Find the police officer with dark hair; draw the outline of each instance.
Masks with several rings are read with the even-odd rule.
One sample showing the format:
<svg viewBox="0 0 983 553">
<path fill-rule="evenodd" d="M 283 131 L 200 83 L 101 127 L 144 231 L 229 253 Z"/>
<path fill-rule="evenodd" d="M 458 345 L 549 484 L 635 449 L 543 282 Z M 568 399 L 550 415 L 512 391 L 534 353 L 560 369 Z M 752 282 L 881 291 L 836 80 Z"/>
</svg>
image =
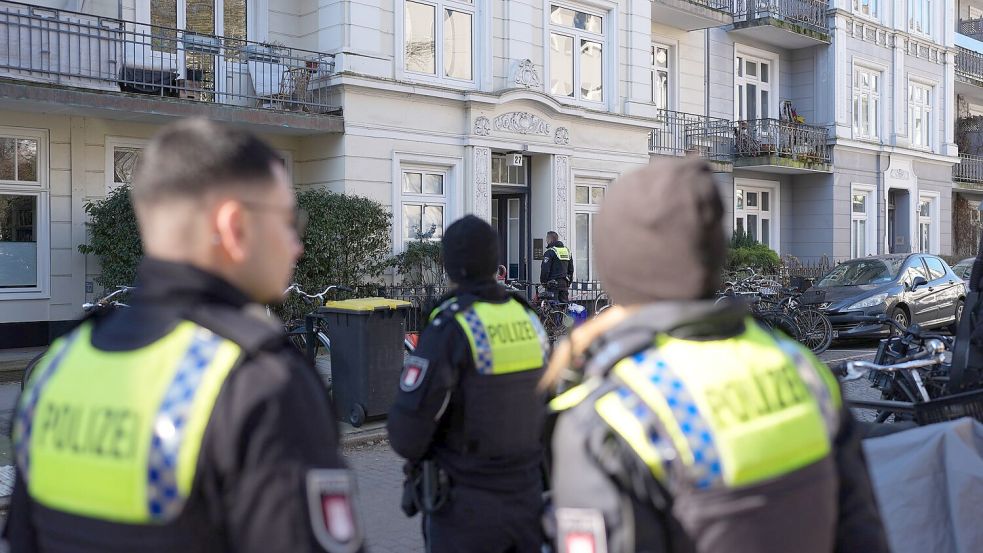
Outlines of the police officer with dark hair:
<svg viewBox="0 0 983 553">
<path fill-rule="evenodd" d="M 544 253 L 541 269 L 540 282 L 545 285 L 548 291 L 555 293 L 558 301 L 566 303 L 570 297 L 568 291 L 573 279 L 574 270 L 572 254 L 560 239 L 558 234 L 554 231 L 549 231 L 546 236 L 547 247 Z"/>
<path fill-rule="evenodd" d="M 429 552 L 472 553 L 539 552 L 544 540 L 541 529 L 544 398 L 537 389 L 546 350 L 546 335 L 534 312 L 521 298 L 510 295 L 494 278 L 499 261 L 498 236 L 491 226 L 477 217 L 467 216 L 448 227 L 442 242 L 445 270 L 457 288 L 435 310 L 414 354 L 407 359 L 399 382 L 400 390 L 387 422 L 392 448 L 408 461 L 408 499 L 403 503 L 408 515 L 423 510 L 423 533 Z"/>
<path fill-rule="evenodd" d="M 887 553 L 888 547 L 868 476 L 856 426 L 842 400 L 836 379 L 809 351 L 793 340 L 757 325 L 741 305 L 716 304 L 712 298 L 720 282 L 722 261 L 725 257 L 724 208 L 708 165 L 697 160 L 658 162 L 622 177 L 609 193 L 595 223 L 597 263 L 602 282 L 616 306 L 574 332 L 552 357 L 547 384 L 565 383 L 565 391 L 550 403 L 559 414 L 552 440 L 552 492 L 558 553 L 578 551 L 698 553 Z"/>
<path fill-rule="evenodd" d="M 189 120 L 166 127 L 149 144 L 135 178 L 133 196 L 146 257 L 139 266 L 136 292 L 128 308 L 87 320 L 53 344 L 35 370 L 22 395 L 14 423 L 17 478 L 4 535 L 14 552 L 86 553 L 141 552 L 355 552 L 361 547 L 361 534 L 352 504 L 352 479 L 338 451 L 338 435 L 329 398 L 315 371 L 287 341 L 279 324 L 267 317 L 262 304 L 279 301 L 302 249 L 299 237 L 301 222 L 289 176 L 274 150 L 251 134 L 202 120 Z"/>
</svg>

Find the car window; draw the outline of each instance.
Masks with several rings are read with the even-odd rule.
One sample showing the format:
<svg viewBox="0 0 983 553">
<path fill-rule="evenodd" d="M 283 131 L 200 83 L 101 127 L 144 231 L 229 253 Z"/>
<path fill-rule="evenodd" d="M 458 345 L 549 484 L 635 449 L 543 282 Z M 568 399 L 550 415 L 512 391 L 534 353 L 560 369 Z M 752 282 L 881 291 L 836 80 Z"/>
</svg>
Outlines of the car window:
<svg viewBox="0 0 983 553">
<path fill-rule="evenodd" d="M 909 284 L 912 283 L 915 276 L 920 276 L 926 279 L 926 281 L 930 280 L 922 262 L 920 257 L 915 257 L 910 259 L 906 265 L 905 271 L 906 275 L 906 280 Z"/>
<path fill-rule="evenodd" d="M 941 259 L 933 257 L 924 257 L 925 261 L 931 277 L 929 280 L 936 280 L 946 277 L 946 270 Z"/>
<path fill-rule="evenodd" d="M 889 258 L 884 260 L 878 259 L 862 259 L 845 262 L 837 266 L 814 286 L 821 288 L 844 286 L 854 286 L 882 284 L 893 281 L 900 273 L 901 259 L 895 258 Z"/>
<path fill-rule="evenodd" d="M 969 279 L 972 268 L 972 262 L 964 260 L 952 268 L 954 273 L 960 278 L 965 280 Z"/>
</svg>

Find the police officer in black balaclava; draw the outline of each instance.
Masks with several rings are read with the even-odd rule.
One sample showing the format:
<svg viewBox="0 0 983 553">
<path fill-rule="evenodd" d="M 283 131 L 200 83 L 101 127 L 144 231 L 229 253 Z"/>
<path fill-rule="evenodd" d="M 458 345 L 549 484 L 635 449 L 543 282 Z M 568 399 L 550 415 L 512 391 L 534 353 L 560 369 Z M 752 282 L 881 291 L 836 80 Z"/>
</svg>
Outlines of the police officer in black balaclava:
<svg viewBox="0 0 983 553">
<path fill-rule="evenodd" d="M 399 383 L 400 390 L 387 422 L 392 448 L 407 460 L 408 490 L 404 511 L 422 511 L 424 536 L 429 552 L 478 553 L 539 552 L 543 542 L 540 519 L 542 507 L 541 436 L 544 419 L 544 399 L 536 387 L 544 362 L 546 336 L 535 314 L 522 298 L 512 296 L 494 280 L 499 258 L 498 235 L 488 223 L 474 216 L 466 216 L 447 228 L 442 242 L 444 268 L 456 287 L 435 309 L 413 355 L 407 358 Z"/>
</svg>

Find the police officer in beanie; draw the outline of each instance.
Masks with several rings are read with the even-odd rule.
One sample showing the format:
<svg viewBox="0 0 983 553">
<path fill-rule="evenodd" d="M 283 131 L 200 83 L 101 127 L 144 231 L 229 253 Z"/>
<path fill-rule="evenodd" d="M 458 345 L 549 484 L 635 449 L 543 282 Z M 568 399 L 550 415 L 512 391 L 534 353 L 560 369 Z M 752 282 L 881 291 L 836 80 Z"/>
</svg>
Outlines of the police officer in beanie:
<svg viewBox="0 0 983 553">
<path fill-rule="evenodd" d="M 540 282 L 545 285 L 549 291 L 556 293 L 558 301 L 566 303 L 570 297 L 568 291 L 573 279 L 574 267 L 572 254 L 560 239 L 559 235 L 554 231 L 549 231 L 546 237 L 547 247 L 543 255 L 540 277 Z"/>
<path fill-rule="evenodd" d="M 417 349 L 406 361 L 399 383 L 400 389 L 387 421 L 391 447 L 407 461 L 414 506 L 423 512 L 423 533 L 429 552 L 470 553 L 539 552 L 544 540 L 541 529 L 544 397 L 538 390 L 547 344 L 546 335 L 534 312 L 521 298 L 512 295 L 494 279 L 499 260 L 498 235 L 489 224 L 474 216 L 467 216 L 450 225 L 441 241 L 445 270 L 457 288 L 441 301 L 423 332 Z M 416 510 L 403 503 L 409 514 Z"/>
<path fill-rule="evenodd" d="M 559 414 L 552 440 L 554 514 L 559 553 L 577 551 L 697 553 L 887 553 L 888 545 L 875 503 L 855 423 L 843 403 L 836 379 L 811 353 L 789 338 L 759 326 L 739 304 L 717 305 L 712 300 L 725 258 L 724 209 L 708 165 L 698 160 L 661 161 L 627 175 L 611 187 L 596 221 L 596 256 L 601 279 L 616 306 L 577 330 L 552 358 L 546 382 L 566 388 L 550 405 Z"/>
<path fill-rule="evenodd" d="M 186 120 L 163 128 L 148 145 L 134 181 L 133 200 L 145 253 L 130 307 L 88 319 L 51 347 L 34 371 L 22 395 L 14 425 L 17 477 L 4 535 L 13 552 L 88 553 L 332 552 L 351 553 L 361 548 L 361 534 L 352 501 L 353 480 L 339 452 L 338 435 L 329 398 L 314 369 L 284 337 L 282 325 L 268 317 L 262 304 L 280 301 L 301 251 L 302 218 L 288 174 L 276 152 L 250 133 L 202 120 Z"/>
</svg>

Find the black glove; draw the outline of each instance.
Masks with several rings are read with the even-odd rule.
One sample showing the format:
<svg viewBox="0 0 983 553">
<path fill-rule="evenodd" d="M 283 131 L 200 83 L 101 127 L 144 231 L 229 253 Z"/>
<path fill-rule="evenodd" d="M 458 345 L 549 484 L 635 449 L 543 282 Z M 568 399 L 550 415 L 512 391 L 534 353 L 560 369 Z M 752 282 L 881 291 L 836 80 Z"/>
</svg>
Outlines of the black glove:
<svg viewBox="0 0 983 553">
<path fill-rule="evenodd" d="M 419 502 L 417 497 L 419 486 L 419 480 L 421 476 L 421 471 L 419 465 L 414 465 L 407 463 L 403 466 L 404 476 L 403 490 L 400 505 L 401 509 L 407 517 L 414 517 L 419 511 Z"/>
</svg>

